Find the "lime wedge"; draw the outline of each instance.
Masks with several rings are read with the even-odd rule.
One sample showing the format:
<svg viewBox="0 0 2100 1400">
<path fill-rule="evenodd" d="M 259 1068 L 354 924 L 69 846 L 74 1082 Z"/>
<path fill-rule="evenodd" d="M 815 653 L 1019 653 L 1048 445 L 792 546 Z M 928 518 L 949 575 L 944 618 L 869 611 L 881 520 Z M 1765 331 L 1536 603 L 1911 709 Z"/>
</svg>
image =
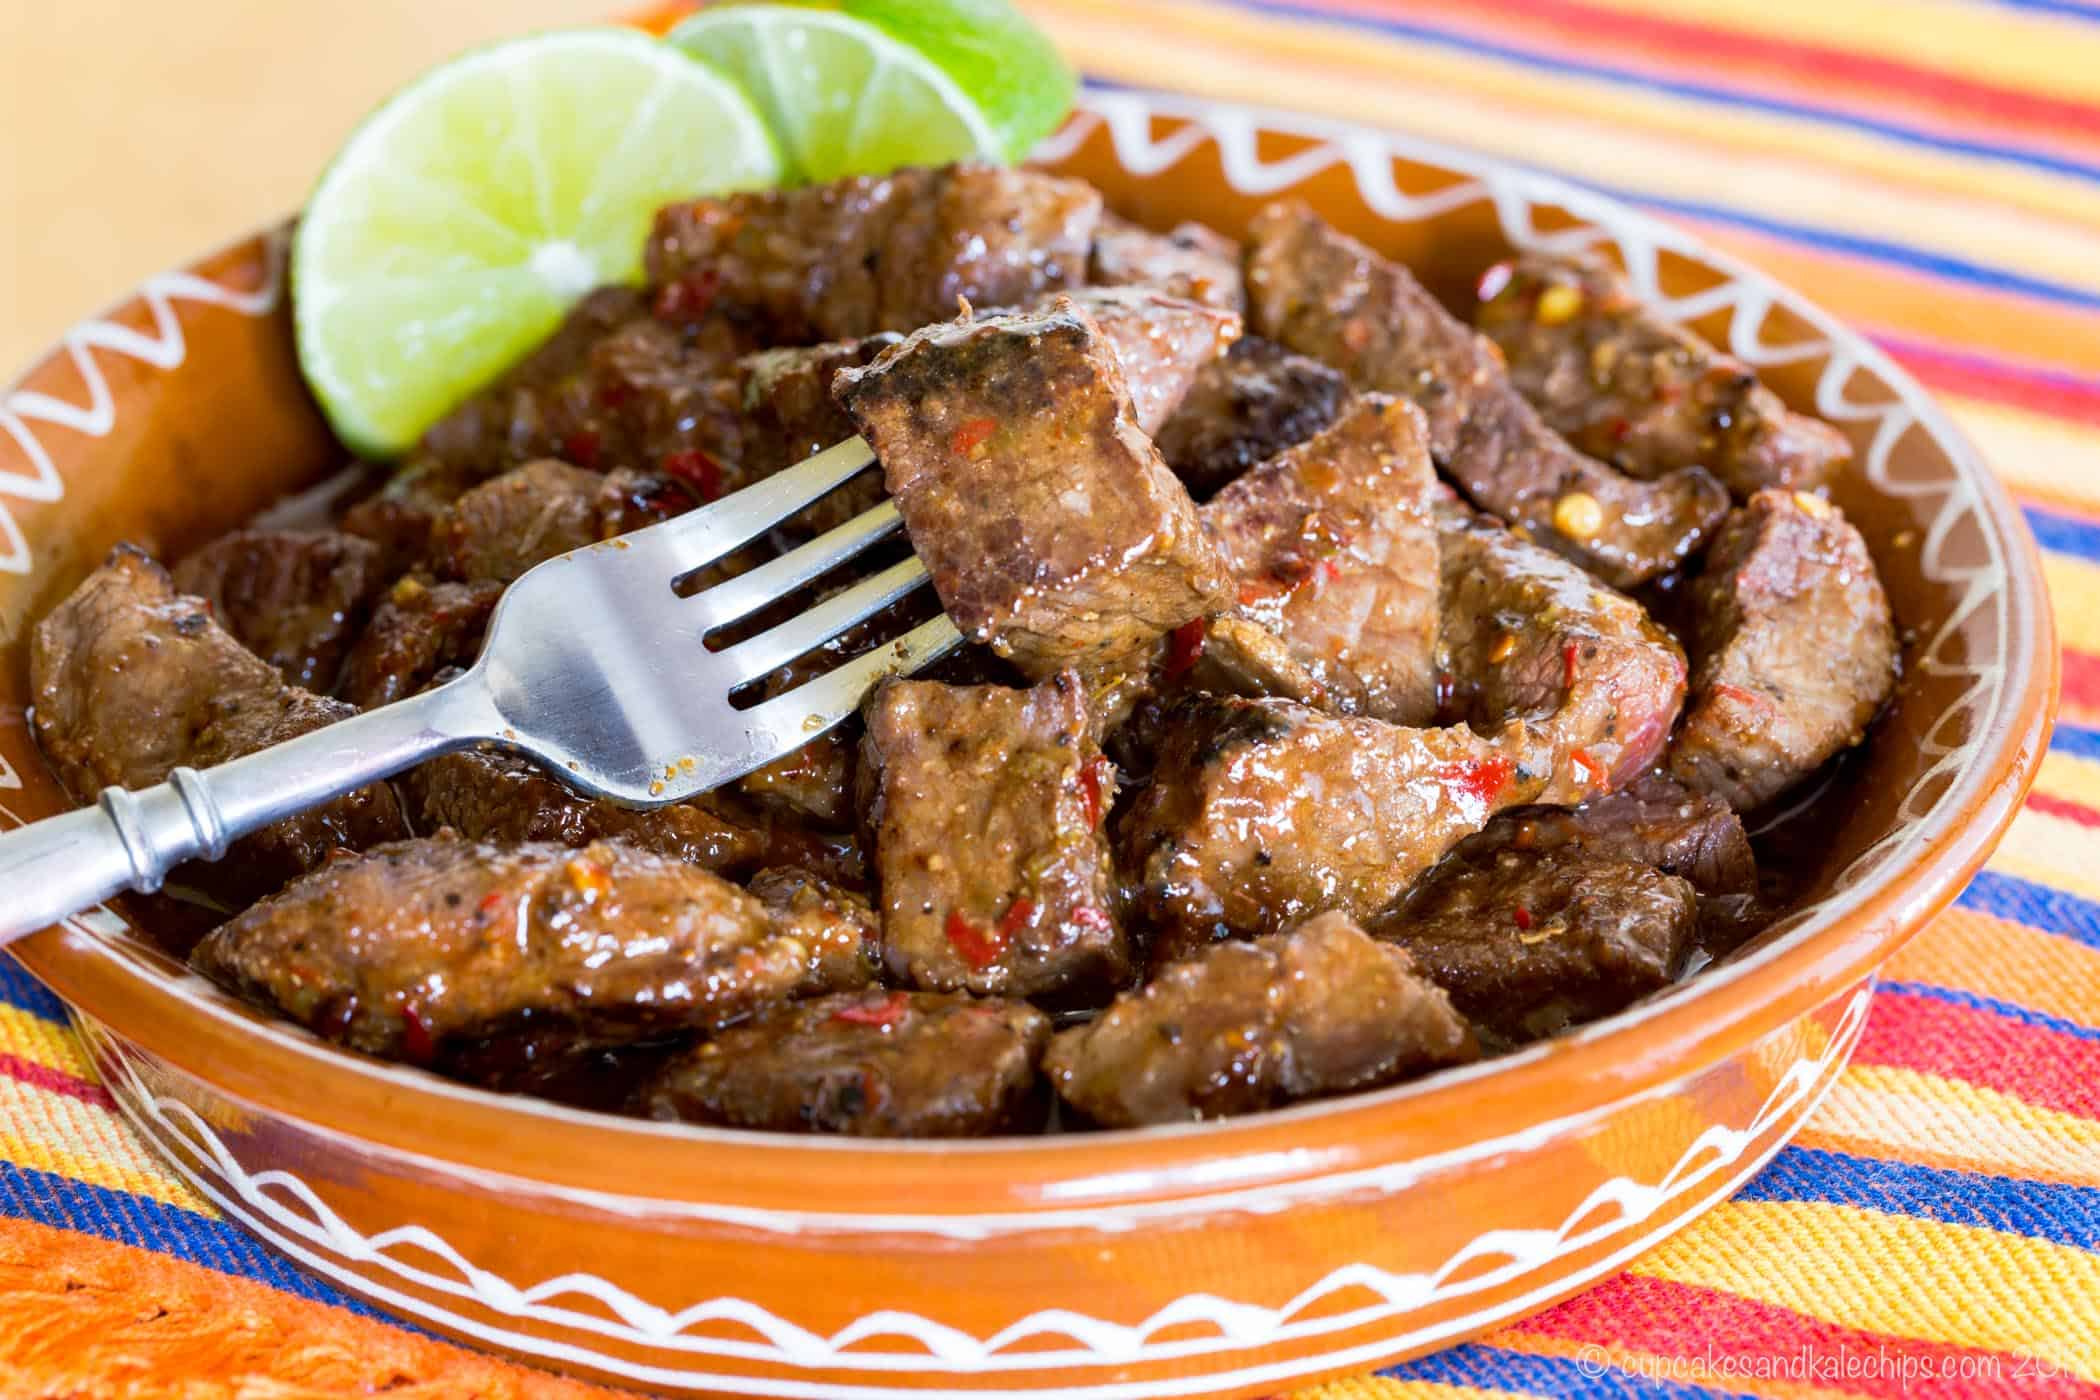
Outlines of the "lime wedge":
<svg viewBox="0 0 2100 1400">
<path fill-rule="evenodd" d="M 344 443 L 368 457 L 398 456 L 441 414 L 546 338 L 575 299 L 599 284 L 639 280 L 645 234 L 656 209 L 671 200 L 779 182 L 781 166 L 776 147 L 751 103 L 723 76 L 667 45 L 632 30 L 588 29 L 539 34 L 482 48 L 441 65 L 386 102 L 355 131 L 319 181 L 300 223 L 291 260 L 297 345 L 304 375 Z"/>
<path fill-rule="evenodd" d="M 669 41 L 735 78 L 763 112 L 797 178 L 811 182 L 971 158 L 1000 162 L 1019 158 L 1062 119 L 1074 99 L 1074 77 L 1047 38 L 1005 0 L 835 0 L 817 4 L 735 3 L 713 5 L 672 30 Z"/>
</svg>

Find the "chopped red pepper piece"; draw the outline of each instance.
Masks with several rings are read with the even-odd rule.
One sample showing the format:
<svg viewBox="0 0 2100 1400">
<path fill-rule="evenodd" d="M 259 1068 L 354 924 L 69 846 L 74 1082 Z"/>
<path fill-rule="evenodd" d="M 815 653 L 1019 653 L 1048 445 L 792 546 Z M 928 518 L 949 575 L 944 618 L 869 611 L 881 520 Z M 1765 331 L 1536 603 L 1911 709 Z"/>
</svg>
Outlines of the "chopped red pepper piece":
<svg viewBox="0 0 2100 1400">
<path fill-rule="evenodd" d="M 1757 709 L 1768 711 L 1774 708 L 1772 700 L 1763 694 L 1727 683 L 1717 683 L 1712 686 L 1713 693 L 1718 697 L 1725 697 Z"/>
<path fill-rule="evenodd" d="M 989 416 L 967 421 L 955 429 L 951 436 L 951 449 L 958 454 L 968 454 L 988 440 L 998 428 L 997 421 Z"/>
<path fill-rule="evenodd" d="M 1332 557 L 1321 560 L 1320 572 L 1323 577 L 1330 581 L 1338 579 L 1341 575 L 1341 569 L 1338 561 Z"/>
<path fill-rule="evenodd" d="M 1632 433 L 1632 423 L 1624 417 L 1613 417 L 1607 425 L 1607 431 L 1614 442 L 1624 442 Z"/>
<path fill-rule="evenodd" d="M 1533 926 L 1533 917 L 1528 909 L 1518 906 L 1514 911 L 1514 921 L 1520 930 L 1529 931 Z"/>
<path fill-rule="evenodd" d="M 688 485 L 705 501 L 715 501 L 723 492 L 724 470 L 720 462 L 707 452 L 698 448 L 687 448 L 667 454 L 660 462 L 661 470 L 667 475 Z"/>
<path fill-rule="evenodd" d="M 435 1042 L 432 1033 L 417 1004 L 411 1000 L 405 1000 L 401 1007 L 403 1022 L 403 1051 L 412 1062 L 427 1065 L 435 1056 Z"/>
<path fill-rule="evenodd" d="M 880 1027 L 893 1025 L 903 1018 L 909 1006 L 909 998 L 904 991 L 892 991 L 879 1002 L 861 1001 L 843 1008 L 833 1014 L 830 1019 L 835 1022 Z"/>
<path fill-rule="evenodd" d="M 1074 908 L 1069 917 L 1071 923 L 1103 932 L 1112 931 L 1113 923 L 1105 912 L 1093 906 L 1084 905 Z"/>
<path fill-rule="evenodd" d="M 489 914 L 502 907 L 506 901 L 504 893 L 500 891 L 491 891 L 483 897 L 478 906 L 478 910 L 483 914 Z"/>
<path fill-rule="evenodd" d="M 1099 826 L 1106 807 L 1105 797 L 1113 780 L 1108 776 L 1109 762 L 1105 757 L 1096 757 L 1083 766 L 1079 773 L 1080 789 L 1089 826 Z"/>
<path fill-rule="evenodd" d="M 997 930 L 980 929 L 959 911 L 951 911 L 946 923 L 945 933 L 949 942 L 973 969 L 982 970 L 996 961 L 1004 949 L 1006 938 Z"/>
<path fill-rule="evenodd" d="M 1207 637 L 1207 620 L 1196 619 L 1176 629 L 1170 636 L 1169 650 L 1164 669 L 1166 678 L 1174 680 L 1187 673 L 1204 653 Z"/>
<path fill-rule="evenodd" d="M 1441 773 L 1441 780 L 1448 789 L 1471 797 L 1484 804 L 1493 801 L 1507 785 L 1514 771 L 1513 760 L 1498 756 L 1492 758 L 1462 760 L 1445 766 Z"/>
<path fill-rule="evenodd" d="M 596 466 L 602 446 L 600 434 L 593 429 L 580 429 L 570 433 L 563 439 L 561 453 L 562 458 L 578 466 L 591 469 Z"/>
<path fill-rule="evenodd" d="M 676 281 L 665 284 L 658 292 L 653 305 L 654 314 L 659 319 L 669 321 L 695 321 L 704 316 L 711 307 L 719 291 L 721 281 L 720 272 L 711 267 L 694 271 Z"/>
<path fill-rule="evenodd" d="M 634 387 L 627 379 L 615 377 L 608 379 L 599 385 L 596 394 L 596 400 L 601 407 L 610 410 L 618 408 L 634 396 Z"/>
<path fill-rule="evenodd" d="M 1606 787 L 1609 774 L 1609 770 L 1585 749 L 1577 748 L 1570 755 L 1573 762 L 1584 770 L 1591 780 L 1601 788 Z"/>
<path fill-rule="evenodd" d="M 995 935 L 1002 945 L 1010 941 L 1015 934 L 1025 927 L 1035 914 L 1038 906 L 1033 900 L 1023 897 L 1013 900 L 995 927 Z"/>
<path fill-rule="evenodd" d="M 1563 646 L 1564 676 L 1564 688 L 1572 689 L 1577 679 L 1578 671 L 1579 647 L 1575 642 L 1569 642 Z"/>
</svg>

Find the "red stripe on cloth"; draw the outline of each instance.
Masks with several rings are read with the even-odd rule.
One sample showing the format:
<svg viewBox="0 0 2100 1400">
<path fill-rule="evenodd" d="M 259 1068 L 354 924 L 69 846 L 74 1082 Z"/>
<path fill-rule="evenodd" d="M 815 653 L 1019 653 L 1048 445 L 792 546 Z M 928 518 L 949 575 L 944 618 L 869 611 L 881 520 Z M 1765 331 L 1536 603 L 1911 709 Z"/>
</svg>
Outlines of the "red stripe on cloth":
<svg viewBox="0 0 2100 1400">
<path fill-rule="evenodd" d="M 2065 646 L 2061 650 L 2061 697 L 2064 705 L 2100 711 L 2100 655 Z"/>
<path fill-rule="evenodd" d="M 2037 791 L 2031 791 L 2025 804 L 2034 810 L 2088 827 L 2100 828 L 2100 811 L 2080 803 Z"/>
<path fill-rule="evenodd" d="M 9 1054 L 0 1053 L 0 1075 L 39 1088 L 107 1108 L 115 1108 L 114 1100 L 104 1087 L 71 1074 Z"/>
<path fill-rule="evenodd" d="M 1708 1363 L 1715 1372 L 1699 1379 L 1725 1385 L 1731 1365 L 1738 1375 L 1797 1381 L 1866 1396 L 1971 1396 L 1986 1391 L 2065 1397 L 2100 1397 L 2100 1387 L 2047 1367 L 2037 1368 L 2012 1354 L 1854 1329 L 1720 1290 L 1623 1273 L 1558 1306 L 1514 1326 L 1506 1336 L 1533 1336 Z"/>
<path fill-rule="evenodd" d="M 2100 1118 L 2100 1041 L 2084 1040 L 1966 1006 L 1923 997 L 1876 997 L 1854 1059 L 1855 1063 L 1900 1068 L 1963 1081 L 2061 1112 Z"/>
<path fill-rule="evenodd" d="M 1875 333 L 1871 338 L 1931 388 L 2088 424 L 2100 422 L 2100 382 L 2049 370 L 1887 333 Z"/>
</svg>

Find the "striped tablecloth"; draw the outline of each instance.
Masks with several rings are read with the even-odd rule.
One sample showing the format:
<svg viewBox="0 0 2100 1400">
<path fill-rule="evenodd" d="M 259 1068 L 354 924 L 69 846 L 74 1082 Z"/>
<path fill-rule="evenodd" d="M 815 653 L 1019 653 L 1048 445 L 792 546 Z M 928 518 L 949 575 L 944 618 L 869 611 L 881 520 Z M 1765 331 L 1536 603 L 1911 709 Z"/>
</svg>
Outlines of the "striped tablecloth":
<svg viewBox="0 0 2100 1400">
<path fill-rule="evenodd" d="M 1231 96 L 1406 129 L 1572 175 L 1693 227 L 1865 329 L 1942 398 L 2020 495 L 2043 547 L 2065 653 L 2063 719 L 2038 784 L 2001 850 L 1953 909 L 1891 964 L 1855 1060 L 1806 1132 L 1736 1199 L 1582 1297 L 1481 1341 L 1319 1391 L 1323 1396 L 2100 1393 L 2100 0 L 1147 0 L 1041 0 L 1030 7 L 1094 79 Z M 46 993 L 0 958 L 0 1394 L 327 1394 L 387 1386 L 392 1396 L 597 1394 L 400 1329 L 277 1261 L 162 1170 L 117 1119 Z"/>
</svg>

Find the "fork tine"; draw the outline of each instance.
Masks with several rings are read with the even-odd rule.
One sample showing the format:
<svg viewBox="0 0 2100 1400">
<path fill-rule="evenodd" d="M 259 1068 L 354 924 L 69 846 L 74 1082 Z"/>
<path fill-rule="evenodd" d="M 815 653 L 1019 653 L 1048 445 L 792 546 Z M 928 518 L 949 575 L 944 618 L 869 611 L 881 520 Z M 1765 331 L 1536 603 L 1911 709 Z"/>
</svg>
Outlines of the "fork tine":
<svg viewBox="0 0 2100 1400">
<path fill-rule="evenodd" d="M 801 462 L 714 502 L 638 533 L 651 536 L 651 547 L 668 551 L 676 562 L 677 578 L 711 564 L 817 500 L 875 462 L 875 454 L 865 441 L 855 436 L 815 454 Z"/>
<path fill-rule="evenodd" d="M 716 654 L 716 661 L 728 667 L 739 685 L 756 679 L 798 657 L 909 593 L 929 578 L 924 564 L 914 556 L 899 562 L 826 599 L 791 620 Z"/>
<path fill-rule="evenodd" d="M 894 532 L 902 520 L 894 503 L 888 500 L 787 553 L 693 596 L 689 603 L 706 608 L 711 628 L 724 626 L 782 598 L 857 555 Z"/>
<path fill-rule="evenodd" d="M 890 676 L 908 674 L 940 658 L 964 640 L 945 613 L 920 624 L 899 637 L 857 657 L 830 672 L 745 711 L 741 717 L 755 731 L 771 737 L 783 753 L 808 742 L 854 713 L 874 686 Z"/>
</svg>

